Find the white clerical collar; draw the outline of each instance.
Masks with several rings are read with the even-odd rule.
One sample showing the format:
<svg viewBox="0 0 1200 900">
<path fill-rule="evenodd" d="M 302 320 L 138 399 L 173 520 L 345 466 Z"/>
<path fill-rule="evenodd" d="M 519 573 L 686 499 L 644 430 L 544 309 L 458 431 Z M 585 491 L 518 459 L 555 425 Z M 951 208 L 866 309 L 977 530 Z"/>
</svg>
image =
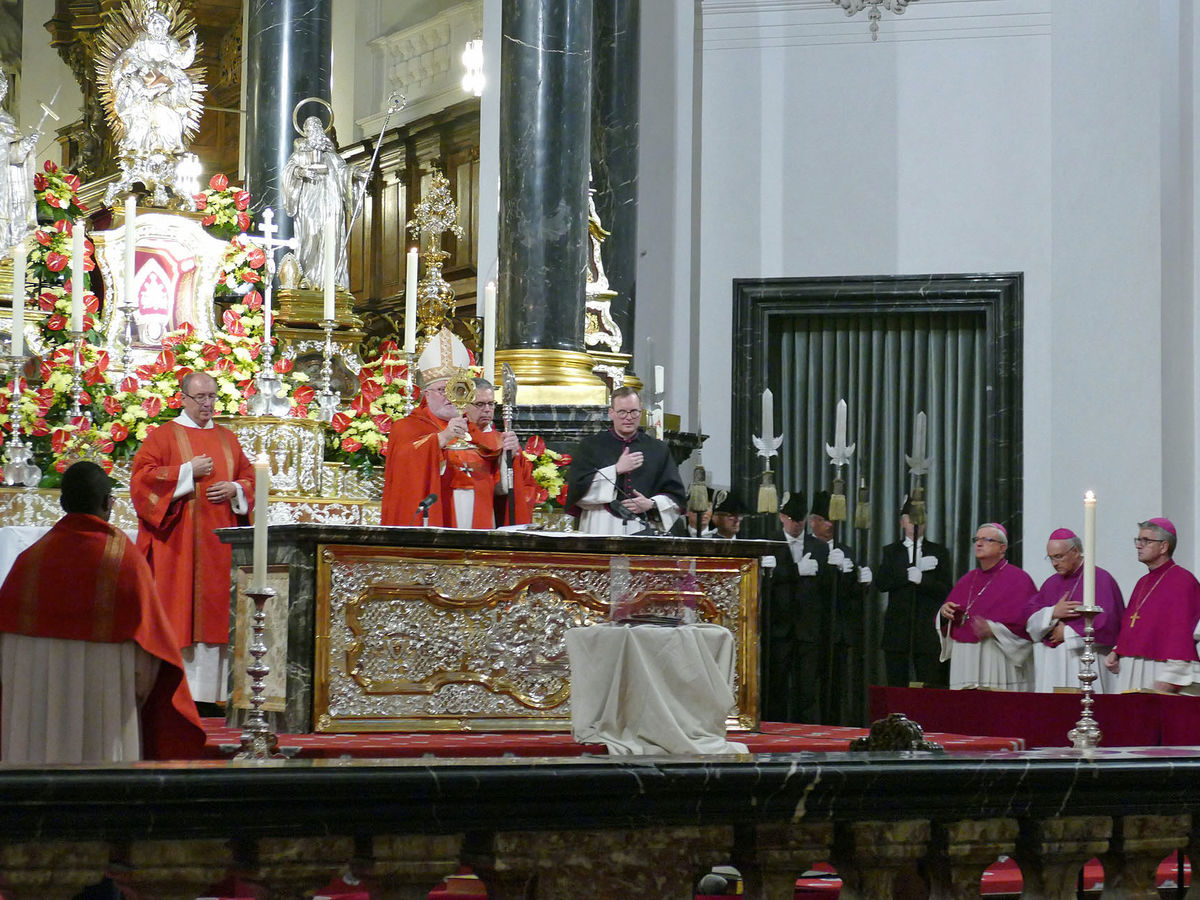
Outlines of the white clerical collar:
<svg viewBox="0 0 1200 900">
<path fill-rule="evenodd" d="M 181 411 L 175 421 L 179 424 L 188 428 L 205 430 L 214 428 L 216 423 L 211 419 L 203 428 L 189 417 L 186 412 Z"/>
</svg>

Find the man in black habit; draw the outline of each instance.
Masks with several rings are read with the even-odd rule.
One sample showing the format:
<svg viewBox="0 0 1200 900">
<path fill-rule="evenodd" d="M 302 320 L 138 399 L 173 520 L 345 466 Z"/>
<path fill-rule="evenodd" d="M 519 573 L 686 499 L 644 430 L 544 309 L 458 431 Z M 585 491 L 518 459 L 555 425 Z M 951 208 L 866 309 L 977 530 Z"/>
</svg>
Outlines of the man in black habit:
<svg viewBox="0 0 1200 900">
<path fill-rule="evenodd" d="M 611 426 L 603 432 L 582 439 L 573 453 L 568 473 L 568 491 L 565 504 L 569 512 L 578 516 L 578 531 L 595 534 L 636 534 L 644 532 L 667 532 L 679 517 L 686 503 L 686 492 L 667 444 L 644 433 L 639 426 L 642 410 L 639 394 L 629 386 L 613 390 L 609 411 Z"/>
<path fill-rule="evenodd" d="M 881 642 L 885 658 L 888 685 L 903 688 L 913 680 L 929 687 L 948 687 L 949 663 L 939 662 L 940 646 L 936 633 L 929 625 L 934 622 L 954 583 L 949 552 L 945 547 L 924 538 L 926 523 L 913 524 L 913 504 L 906 498 L 899 518 L 903 539 L 883 547 L 876 585 L 888 595 Z"/>
</svg>

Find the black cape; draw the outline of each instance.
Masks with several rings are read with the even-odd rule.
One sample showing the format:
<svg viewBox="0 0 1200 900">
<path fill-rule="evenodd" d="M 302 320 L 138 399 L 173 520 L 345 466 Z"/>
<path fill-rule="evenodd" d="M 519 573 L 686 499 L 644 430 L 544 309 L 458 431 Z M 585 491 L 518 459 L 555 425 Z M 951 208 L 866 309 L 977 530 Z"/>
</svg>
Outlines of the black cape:
<svg viewBox="0 0 1200 900">
<path fill-rule="evenodd" d="M 668 444 L 650 436 L 640 429 L 628 442 L 618 438 L 612 430 L 608 430 L 583 438 L 575 448 L 568 471 L 568 489 L 565 505 L 569 513 L 578 516 L 578 501 L 587 494 L 598 470 L 614 465 L 627 445 L 631 452 L 641 452 L 644 458 L 642 466 L 632 472 L 617 476 L 617 504 L 637 491 L 649 498 L 659 493 L 672 498 L 682 508 L 686 503 L 686 493 Z"/>
</svg>

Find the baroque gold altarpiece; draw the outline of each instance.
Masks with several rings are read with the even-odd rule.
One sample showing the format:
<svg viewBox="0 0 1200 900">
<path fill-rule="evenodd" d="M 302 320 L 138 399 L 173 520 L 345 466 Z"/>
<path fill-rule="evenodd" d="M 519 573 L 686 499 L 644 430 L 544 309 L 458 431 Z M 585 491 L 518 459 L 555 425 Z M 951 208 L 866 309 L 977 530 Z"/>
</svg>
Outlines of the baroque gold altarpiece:
<svg viewBox="0 0 1200 900">
<path fill-rule="evenodd" d="M 267 659 L 268 665 L 288 667 L 287 710 L 275 723 L 280 730 L 320 732 L 558 730 L 570 729 L 570 680 L 564 638 L 568 629 L 609 621 L 614 596 L 643 612 L 668 611 L 682 604 L 696 608 L 698 619 L 731 629 L 737 650 L 735 698 L 727 723 L 733 729 L 752 728 L 758 721 L 758 602 L 761 556 L 779 553 L 775 543 L 670 538 L 629 538 L 488 531 L 299 525 L 271 526 L 269 542 L 270 563 L 291 563 L 288 659 Z M 219 533 L 234 546 L 234 566 L 249 564 L 251 529 L 226 529 Z"/>
</svg>

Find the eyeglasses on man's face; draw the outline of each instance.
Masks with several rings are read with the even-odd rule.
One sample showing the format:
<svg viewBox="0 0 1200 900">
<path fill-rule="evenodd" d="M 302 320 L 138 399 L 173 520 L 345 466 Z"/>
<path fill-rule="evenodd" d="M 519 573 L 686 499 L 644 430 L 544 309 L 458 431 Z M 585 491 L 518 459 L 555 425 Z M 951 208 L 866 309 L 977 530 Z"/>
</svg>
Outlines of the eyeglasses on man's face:
<svg viewBox="0 0 1200 900">
<path fill-rule="evenodd" d="M 472 401 L 469 405 L 476 409 L 481 410 L 494 408 L 497 404 L 493 401 Z"/>
<path fill-rule="evenodd" d="M 185 392 L 184 396 L 192 400 L 198 404 L 215 403 L 217 397 L 216 393 L 195 394 L 186 394 Z"/>
<path fill-rule="evenodd" d="M 1073 553 L 1075 548 L 1072 548 L 1062 553 L 1056 554 L 1048 554 L 1046 558 L 1053 563 L 1061 562 Z"/>
<path fill-rule="evenodd" d="M 631 410 L 612 410 L 612 414 L 618 417 L 625 418 L 629 418 L 640 417 L 641 413 L 641 409 L 633 409 Z"/>
<path fill-rule="evenodd" d="M 1001 540 L 989 537 L 976 535 L 974 538 L 974 543 L 986 543 L 990 544 L 997 543 L 1004 543 Z"/>
<path fill-rule="evenodd" d="M 1158 539 L 1152 538 L 1138 537 L 1133 540 L 1135 547 L 1143 547 L 1148 544 L 1165 542 L 1165 539 Z"/>
</svg>

